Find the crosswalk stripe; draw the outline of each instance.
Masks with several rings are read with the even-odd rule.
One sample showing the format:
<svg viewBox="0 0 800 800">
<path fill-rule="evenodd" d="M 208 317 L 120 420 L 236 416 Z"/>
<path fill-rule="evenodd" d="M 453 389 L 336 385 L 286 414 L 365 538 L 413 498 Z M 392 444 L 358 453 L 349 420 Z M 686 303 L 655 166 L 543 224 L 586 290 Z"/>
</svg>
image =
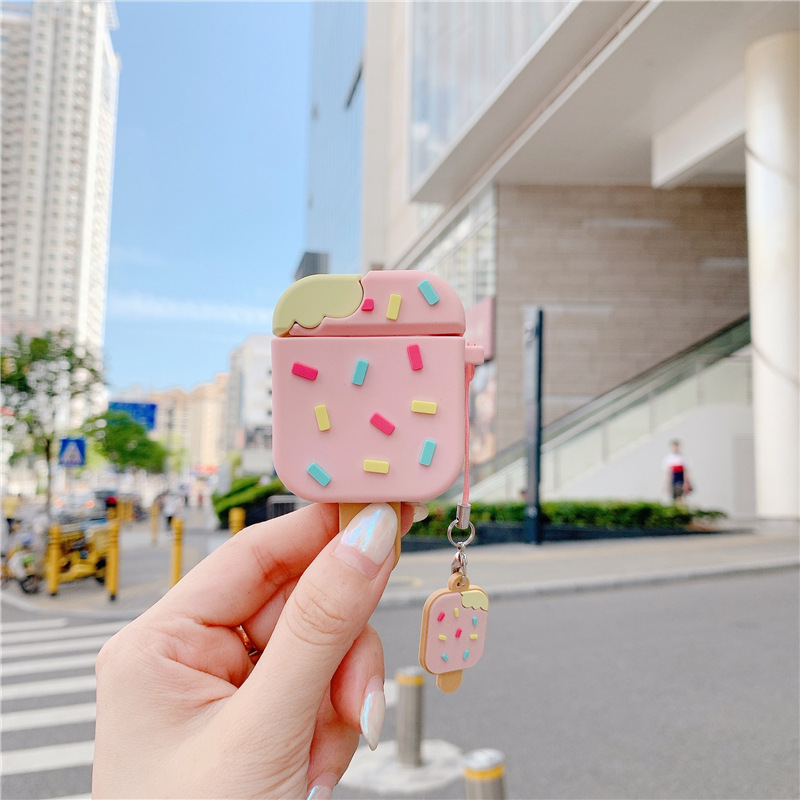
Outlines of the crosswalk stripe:
<svg viewBox="0 0 800 800">
<path fill-rule="evenodd" d="M 74 795 L 66 797 L 48 798 L 43 798 L 43 800 L 92 800 L 91 794 Z"/>
<path fill-rule="evenodd" d="M 8 632 L 36 630 L 65 627 L 68 621 L 66 618 L 53 618 L 55 619 L 43 620 L 19 621 L 0 623 L 0 633 L 4 634 Z"/>
<path fill-rule="evenodd" d="M 96 679 L 94 674 L 27 682 L 0 686 L 0 701 L 13 700 L 85 691 L 94 691 L 96 687 Z"/>
<path fill-rule="evenodd" d="M 60 640 L 88 635 L 111 634 L 115 633 L 128 624 L 129 620 L 120 620 L 111 622 L 71 627 L 58 631 L 57 635 Z M 25 630 L 18 632 L 14 632 L 2 635 L 2 642 L 4 646 L 26 642 L 42 642 L 42 632 Z"/>
<path fill-rule="evenodd" d="M 4 751 L 0 772 L 3 776 L 80 766 L 88 766 L 92 764 L 94 749 L 94 741 L 85 741 L 16 750 Z"/>
<path fill-rule="evenodd" d="M 85 722 L 94 722 L 96 714 L 96 703 L 84 703 L 72 705 L 32 709 L 22 711 L 10 712 L 0 715 L 0 728 L 5 733 L 13 731 L 29 730 Z"/>
<path fill-rule="evenodd" d="M 83 638 L 41 642 L 33 646 L 29 643 L 3 646 L 2 655 L 4 660 L 16 657 L 48 654 L 91 649 L 98 651 L 109 638 L 108 635 Z"/>
<path fill-rule="evenodd" d="M 97 658 L 96 652 L 70 656 L 59 655 L 51 658 L 20 661 L 3 664 L 0 668 L 3 677 L 8 677 L 59 671 L 87 667 L 93 667 Z"/>
</svg>

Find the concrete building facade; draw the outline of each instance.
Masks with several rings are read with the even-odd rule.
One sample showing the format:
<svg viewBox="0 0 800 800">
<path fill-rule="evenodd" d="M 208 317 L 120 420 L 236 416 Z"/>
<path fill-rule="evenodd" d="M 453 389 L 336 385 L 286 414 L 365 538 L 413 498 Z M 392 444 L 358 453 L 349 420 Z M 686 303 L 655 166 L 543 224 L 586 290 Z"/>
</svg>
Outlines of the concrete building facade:
<svg viewBox="0 0 800 800">
<path fill-rule="evenodd" d="M 109 33 L 118 25 L 112 0 L 86 0 L 82 2 L 38 2 L 2 4 L 2 30 L 2 331 L 4 337 L 20 331 L 35 335 L 46 329 L 65 328 L 75 332 L 77 339 L 100 353 L 103 341 L 119 64 Z"/>
<path fill-rule="evenodd" d="M 798 216 L 798 6 L 789 2 L 668 2 L 369 4 L 367 22 L 362 268 L 429 269 L 453 282 L 468 308 L 493 300 L 491 380 L 494 452 L 520 441 L 525 426 L 522 393 L 522 321 L 526 307 L 545 309 L 545 421 L 554 420 L 750 312 L 753 325 L 753 400 L 756 506 L 761 516 L 798 517 L 800 506 Z"/>
</svg>

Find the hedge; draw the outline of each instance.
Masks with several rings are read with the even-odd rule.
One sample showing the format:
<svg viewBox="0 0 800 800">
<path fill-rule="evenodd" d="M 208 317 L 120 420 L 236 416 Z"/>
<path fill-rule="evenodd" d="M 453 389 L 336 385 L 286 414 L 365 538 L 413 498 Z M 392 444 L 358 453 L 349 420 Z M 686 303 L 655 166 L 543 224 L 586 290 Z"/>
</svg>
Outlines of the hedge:
<svg viewBox="0 0 800 800">
<path fill-rule="evenodd" d="M 681 506 L 666 506 L 658 503 L 609 501 L 559 501 L 542 503 L 543 523 L 605 528 L 684 529 L 697 519 L 714 519 L 726 516 L 721 511 L 692 509 Z M 517 502 L 502 504 L 474 503 L 471 508 L 470 518 L 473 523 L 483 521 L 506 522 L 524 522 L 526 503 Z M 413 533 L 430 536 L 446 536 L 447 527 L 455 517 L 456 505 L 443 506 L 431 505 L 429 518 L 414 525 Z"/>
<path fill-rule="evenodd" d="M 265 485 L 260 485 L 260 476 L 247 476 L 233 481 L 231 491 L 224 495 L 214 495 L 212 498 L 214 509 L 224 529 L 228 524 L 228 514 L 231 508 L 240 507 L 247 509 L 248 506 L 259 503 L 265 503 L 270 496 L 278 494 L 285 494 L 287 490 L 280 480 L 276 479 Z"/>
</svg>

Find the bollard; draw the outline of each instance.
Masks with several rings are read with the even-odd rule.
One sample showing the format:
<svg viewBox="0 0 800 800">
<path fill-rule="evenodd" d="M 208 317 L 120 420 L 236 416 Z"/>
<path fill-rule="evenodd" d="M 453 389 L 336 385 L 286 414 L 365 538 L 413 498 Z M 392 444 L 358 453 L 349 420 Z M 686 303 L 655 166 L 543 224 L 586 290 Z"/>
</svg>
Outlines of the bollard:
<svg viewBox="0 0 800 800">
<path fill-rule="evenodd" d="M 118 521 L 114 521 L 109 524 L 107 544 L 105 575 L 105 582 L 109 595 L 109 600 L 113 602 L 116 598 L 118 587 L 119 561 L 119 535 L 120 525 Z"/>
<path fill-rule="evenodd" d="M 240 531 L 245 527 L 245 510 L 242 508 L 236 507 L 229 510 L 229 530 L 231 535 L 234 535 Z"/>
<path fill-rule="evenodd" d="M 159 533 L 159 522 L 160 510 L 158 502 L 154 502 L 151 507 L 150 513 L 151 535 L 151 543 L 153 546 L 157 546 Z"/>
<path fill-rule="evenodd" d="M 395 679 L 398 689 L 398 700 L 396 718 L 397 762 L 407 766 L 418 767 L 422 764 L 421 754 L 423 719 L 424 679 L 425 672 L 420 667 L 407 667 L 396 672 Z"/>
<path fill-rule="evenodd" d="M 501 751 L 494 749 L 479 749 L 466 754 L 462 760 L 467 800 L 505 800 L 504 778 L 505 766 L 505 757 Z"/>
<path fill-rule="evenodd" d="M 49 540 L 46 565 L 46 574 L 48 589 L 50 596 L 56 596 L 58 591 L 60 572 L 61 550 L 61 531 L 59 525 L 54 525 L 50 527 L 49 536 Z"/>
<path fill-rule="evenodd" d="M 182 555 L 182 543 L 183 523 L 181 519 L 177 517 L 173 517 L 172 525 L 173 533 L 172 564 L 172 585 L 175 586 L 181 577 Z"/>
<path fill-rule="evenodd" d="M 111 506 L 107 507 L 106 518 L 109 522 L 112 520 L 118 519 L 118 511 L 117 506 Z"/>
</svg>

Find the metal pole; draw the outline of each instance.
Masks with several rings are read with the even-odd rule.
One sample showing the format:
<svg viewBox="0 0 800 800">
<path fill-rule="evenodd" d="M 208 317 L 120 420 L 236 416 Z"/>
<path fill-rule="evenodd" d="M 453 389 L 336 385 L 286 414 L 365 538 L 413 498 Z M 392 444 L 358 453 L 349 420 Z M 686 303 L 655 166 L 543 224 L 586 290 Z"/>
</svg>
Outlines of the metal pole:
<svg viewBox="0 0 800 800">
<path fill-rule="evenodd" d="M 422 741 L 424 689 L 424 671 L 418 667 L 407 667 L 396 672 L 395 679 L 398 689 L 398 701 L 396 717 L 397 761 L 406 766 L 418 767 L 422 765 L 421 749 Z"/>
<path fill-rule="evenodd" d="M 183 523 L 181 519 L 176 516 L 172 519 L 173 537 L 172 560 L 171 566 L 172 568 L 172 585 L 175 586 L 181 577 L 182 561 L 182 543 Z"/>
<path fill-rule="evenodd" d="M 120 525 L 118 521 L 112 521 L 109 525 L 108 533 L 106 558 L 105 577 L 106 587 L 109 594 L 109 600 L 113 602 L 116 598 L 118 587 L 119 553 L 119 537 Z"/>
<path fill-rule="evenodd" d="M 525 524 L 525 542 L 541 544 L 543 540 L 540 499 L 541 453 L 542 411 L 543 343 L 543 310 L 539 308 L 528 308 L 525 312 L 524 347 L 524 395 L 526 415 L 526 437 L 527 477 Z"/>
<path fill-rule="evenodd" d="M 235 507 L 230 509 L 229 514 L 229 526 L 230 536 L 234 535 L 240 531 L 245 527 L 245 508 Z"/>
<path fill-rule="evenodd" d="M 160 507 L 158 502 L 154 501 L 151 507 L 150 515 L 151 533 L 151 544 L 156 547 L 158 543 Z"/>
<path fill-rule="evenodd" d="M 478 749 L 465 755 L 462 762 L 465 782 L 465 793 L 467 800 L 505 800 L 504 774 L 505 770 L 505 757 L 501 751 L 493 749 Z"/>
</svg>

